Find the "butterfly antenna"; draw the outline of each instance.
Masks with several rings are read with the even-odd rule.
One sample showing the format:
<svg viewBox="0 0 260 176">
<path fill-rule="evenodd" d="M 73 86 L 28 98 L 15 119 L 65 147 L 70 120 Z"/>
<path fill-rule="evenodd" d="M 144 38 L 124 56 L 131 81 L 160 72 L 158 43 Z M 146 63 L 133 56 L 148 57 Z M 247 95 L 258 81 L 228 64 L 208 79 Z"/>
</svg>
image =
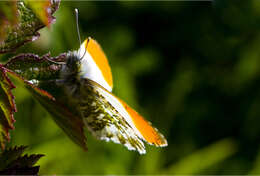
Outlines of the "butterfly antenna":
<svg viewBox="0 0 260 176">
<path fill-rule="evenodd" d="M 76 25 L 78 38 L 80 44 L 81 46 L 81 39 L 79 30 L 78 17 L 78 9 L 75 9 Z"/>
<path fill-rule="evenodd" d="M 89 42 L 91 38 L 89 37 L 86 42 L 84 54 L 83 55 L 80 59 L 81 61 L 83 59 L 86 53 Z"/>
<path fill-rule="evenodd" d="M 81 46 L 81 39 L 79 29 L 78 16 L 78 10 L 76 7 L 75 12 L 76 21 L 76 25 L 78 37 L 78 39 Z M 80 59 L 81 61 L 85 55 L 86 51 L 86 48 L 85 51 L 83 55 Z M 87 46 L 89 39 L 88 40 L 86 46 Z"/>
</svg>

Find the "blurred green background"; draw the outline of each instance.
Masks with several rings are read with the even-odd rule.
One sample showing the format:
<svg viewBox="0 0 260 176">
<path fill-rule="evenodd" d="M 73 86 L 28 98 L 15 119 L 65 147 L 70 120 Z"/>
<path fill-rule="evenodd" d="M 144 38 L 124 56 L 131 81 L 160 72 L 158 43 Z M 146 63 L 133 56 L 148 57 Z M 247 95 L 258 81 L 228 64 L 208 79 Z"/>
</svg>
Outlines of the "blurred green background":
<svg viewBox="0 0 260 176">
<path fill-rule="evenodd" d="M 6 58 L 21 52 L 31 52 L 42 55 L 50 51 L 53 56 L 72 50 L 78 49 L 79 45 L 75 25 L 74 7 L 79 9 L 79 22 L 82 39 L 90 36 L 98 41 L 107 55 L 111 66 L 114 80 L 114 93 L 127 102 L 156 126 L 167 138 L 169 145 L 165 148 L 158 148 L 147 145 L 147 155 L 140 155 L 136 152 L 130 151 L 120 145 L 97 140 L 87 132 L 89 152 L 84 152 L 70 140 L 52 120 L 47 112 L 32 98 L 28 92 L 20 87 L 14 90 L 18 111 L 15 115 L 16 121 L 10 145 L 29 145 L 28 153 L 42 153 L 47 155 L 39 161 L 41 174 L 260 174 L 260 47 L 260 0 L 234 1 L 228 1 L 224 0 L 211 2 L 127 2 L 113 1 L 107 2 L 81 1 L 77 2 L 67 1 L 62 1 L 59 9 L 55 14 L 57 21 L 51 27 L 42 29 L 40 39 L 19 49 L 16 53 L 5 55 Z"/>
</svg>

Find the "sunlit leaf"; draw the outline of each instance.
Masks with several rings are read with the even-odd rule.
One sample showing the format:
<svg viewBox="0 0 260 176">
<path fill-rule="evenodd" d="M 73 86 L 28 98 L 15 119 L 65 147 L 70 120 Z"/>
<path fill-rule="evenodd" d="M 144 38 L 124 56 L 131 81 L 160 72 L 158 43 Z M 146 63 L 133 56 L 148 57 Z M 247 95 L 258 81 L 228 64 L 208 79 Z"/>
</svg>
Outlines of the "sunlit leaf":
<svg viewBox="0 0 260 176">
<path fill-rule="evenodd" d="M 10 59 L 9 60 L 4 66 L 4 67 L 9 69 L 13 71 L 23 77 L 24 79 L 28 80 L 32 80 L 34 79 L 39 81 L 43 80 L 47 80 L 56 79 L 59 77 L 59 72 L 61 68 L 61 64 L 55 64 L 54 62 L 65 62 L 64 61 L 66 55 L 62 54 L 56 57 L 51 57 L 49 53 L 41 57 L 37 56 L 39 55 L 31 54 L 21 54 Z M 49 62 L 51 61 L 50 60 L 55 61 L 53 62 Z"/>
<path fill-rule="evenodd" d="M 25 80 L 22 77 L 6 68 L 2 65 L 0 63 L 0 144 L 2 149 L 6 148 L 5 147 L 5 143 L 10 140 L 10 137 L 9 130 L 14 129 L 14 127 L 13 123 L 15 122 L 14 117 L 14 112 L 16 112 L 16 107 L 14 99 L 14 97 L 12 94 L 11 89 L 15 88 L 8 76 L 11 76 L 19 80 L 26 85 L 30 87 L 36 92 L 51 99 L 53 99 L 53 97 L 45 91 L 42 90 L 36 87 L 36 86 Z"/>
<path fill-rule="evenodd" d="M 28 175 L 36 175 L 39 171 L 39 166 L 34 166 L 39 159 L 45 155 L 37 154 L 27 155 L 22 155 L 24 151 L 26 148 L 25 146 L 21 146 L 19 147 L 15 147 L 4 150 L 1 154 L 0 152 L 0 174 L 3 175 Z"/>
<path fill-rule="evenodd" d="M 0 27 L 1 25 L 0 32 L 0 44 L 3 41 L 7 33 L 8 26 L 15 27 L 16 24 L 17 26 L 18 18 L 18 14 L 17 5 L 16 1 L 1 1 L 0 4 Z"/>
<path fill-rule="evenodd" d="M 34 11 L 30 8 L 33 6 L 28 4 L 35 4 L 38 2 L 31 2 L 27 4 L 23 1 L 13 1 L 17 4 L 12 6 L 7 6 L 4 8 L 0 8 L 0 15 L 5 13 L 5 11 L 12 11 L 7 9 L 14 9 L 17 5 L 17 13 L 13 13 L 17 17 L 13 19 L 18 19 L 17 25 L 10 25 L 13 23 L 9 22 L 9 19 L 11 19 L 7 17 L 0 20 L 0 29 L 4 30 L 5 35 L 0 36 L 0 53 L 3 53 L 11 51 L 28 42 L 36 40 L 39 36 L 38 30 L 42 28 L 46 25 L 48 25 L 54 21 L 55 19 L 52 15 L 58 8 L 59 4 L 59 0 L 55 0 L 51 1 L 52 0 L 48 1 L 48 6 L 42 8 L 46 11 L 45 17 L 49 20 L 47 21 L 42 21 L 43 16 L 44 15 L 39 15 L 38 12 L 40 13 L 39 8 L 36 14 L 35 11 L 36 11 L 33 7 Z"/>
<path fill-rule="evenodd" d="M 25 3 L 28 4 L 33 11 L 40 20 L 47 26 L 54 20 L 52 16 L 52 8 L 51 10 L 52 6 L 51 3 L 54 3 L 50 1 L 52 0 L 43 1 L 39 1 L 25 0 Z M 55 8 L 57 8 L 56 6 Z"/>
</svg>

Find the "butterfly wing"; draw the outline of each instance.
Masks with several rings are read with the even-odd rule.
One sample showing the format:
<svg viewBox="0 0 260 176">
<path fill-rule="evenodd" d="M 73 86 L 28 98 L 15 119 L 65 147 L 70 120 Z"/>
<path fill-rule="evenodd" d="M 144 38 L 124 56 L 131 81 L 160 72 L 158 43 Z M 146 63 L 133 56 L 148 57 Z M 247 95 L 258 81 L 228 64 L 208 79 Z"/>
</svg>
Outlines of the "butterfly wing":
<svg viewBox="0 0 260 176">
<path fill-rule="evenodd" d="M 107 58 L 99 44 L 94 40 L 89 37 L 81 45 L 79 51 L 79 56 L 82 57 L 81 64 L 81 77 L 83 78 L 87 78 L 94 81 L 98 83 L 106 89 L 111 92 L 113 87 L 113 83 L 111 70 Z"/>
<path fill-rule="evenodd" d="M 145 153 L 145 147 L 143 141 L 153 144 L 157 146 L 166 146 L 167 142 L 165 138 L 154 128 L 136 112 L 125 103 L 121 100 L 108 91 L 98 84 L 88 79 L 82 79 L 81 84 L 81 91 L 82 93 L 79 105 L 80 111 L 81 112 L 87 127 L 92 133 L 95 136 L 99 139 L 108 141 L 112 141 L 116 143 L 120 143 L 126 146 L 130 150 L 136 150 L 141 154 Z"/>
</svg>

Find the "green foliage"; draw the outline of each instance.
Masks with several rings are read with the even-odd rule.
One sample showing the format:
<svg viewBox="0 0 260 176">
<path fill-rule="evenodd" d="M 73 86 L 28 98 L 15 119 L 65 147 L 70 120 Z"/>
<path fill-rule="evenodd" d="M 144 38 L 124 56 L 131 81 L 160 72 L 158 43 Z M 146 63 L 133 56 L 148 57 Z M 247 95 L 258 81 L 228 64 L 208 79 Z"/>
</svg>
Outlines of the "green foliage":
<svg viewBox="0 0 260 176">
<path fill-rule="evenodd" d="M 37 11 L 35 10 L 34 4 L 38 4 L 37 2 L 30 2 L 30 6 L 29 8 L 24 2 L 24 1 L 15 1 L 16 3 L 11 2 L 11 6 L 7 6 L 0 8 L 6 10 L 2 10 L 0 14 L 2 13 L 5 18 L 2 18 L 0 21 L 1 28 L 0 37 L 0 53 L 4 53 L 9 52 L 16 49 L 20 46 L 28 42 L 34 41 L 34 40 L 38 39 L 39 35 L 38 30 L 49 24 L 54 21 L 55 18 L 51 16 L 57 9 L 60 1 L 44 1 L 49 4 L 46 6 L 44 2 L 39 6 L 37 5 Z M 2 22 L 11 18 L 15 19 L 16 23 L 11 25 L 11 22 Z M 9 13 L 8 9 L 15 9 L 12 17 L 8 17 Z M 45 19 L 45 18 L 47 18 L 47 23 Z M 33 10 L 30 8 L 33 7 Z M 44 13 L 45 15 L 41 14 Z M 40 16 L 40 18 L 37 17 Z"/>
<path fill-rule="evenodd" d="M 23 155 L 24 151 L 26 148 L 27 147 L 23 146 L 18 147 L 16 146 L 12 148 L 9 148 L 0 153 L 0 174 L 3 175 L 28 175 L 37 175 L 39 171 L 39 166 L 34 166 L 39 159 L 45 155 L 38 154 L 28 155 L 27 154 Z"/>
<path fill-rule="evenodd" d="M 58 79 L 60 68 L 61 70 L 61 65 L 50 62 L 50 60 L 56 61 L 57 62 L 64 61 L 66 55 L 64 54 L 59 55 L 61 56 L 54 57 L 56 58 L 51 57 L 49 53 L 41 57 L 37 56 L 39 55 L 32 54 L 28 53 L 30 54 L 21 54 L 14 57 L 10 59 L 9 60 L 8 62 L 4 64 L 4 67 L 14 71 L 16 73 L 23 77 L 24 79 L 29 80 L 36 80 L 40 81 L 47 80 Z"/>
<path fill-rule="evenodd" d="M 16 107 L 13 95 L 11 91 L 15 87 L 9 77 L 10 76 L 18 80 L 24 84 L 22 85 L 29 87 L 42 96 L 47 96 L 49 99 L 54 98 L 46 92 L 38 88 L 29 82 L 25 80 L 22 76 L 38 77 L 42 73 L 36 72 L 27 73 L 29 72 L 24 70 L 30 65 L 30 60 L 24 65 L 25 60 L 21 61 L 18 57 L 15 62 L 8 63 L 11 69 L 15 69 L 18 73 L 25 72 L 20 76 L 14 72 L 9 70 L 7 65 L 0 64 L 0 145 L 1 149 L 0 160 L 0 174 L 10 175 L 9 174 L 15 175 L 19 174 L 24 175 L 28 174 L 35 175 L 39 172 L 39 166 L 35 167 L 33 166 L 43 155 L 22 155 L 25 148 L 24 146 L 5 149 L 5 143 L 10 140 L 9 130 L 14 128 L 13 124 L 15 121 L 14 116 L 14 112 L 16 112 Z M 36 2 L 30 2 L 30 8 L 22 1 L 11 1 L 9 2 L 0 2 L 0 53 L 5 53 L 16 49 L 27 42 L 37 39 L 39 36 L 38 30 L 51 23 L 52 23 L 55 18 L 51 15 L 58 9 L 59 1 L 47 1 L 37 4 L 38 11 L 35 11 L 35 6 Z M 38 65 L 39 67 L 39 62 L 43 61 L 39 57 Z M 49 57 L 47 54 L 44 58 Z M 46 58 L 44 62 L 48 62 Z M 34 14 L 31 9 L 34 9 Z M 44 71 L 48 73 L 50 72 Z"/>
<path fill-rule="evenodd" d="M 11 2 L 1 2 L 0 11 L 0 17 L 1 15 L 0 24 L 0 53 L 10 52 L 12 50 L 16 49 L 20 46 L 27 42 L 35 40 L 39 35 L 38 30 L 51 23 L 55 19 L 52 15 L 57 9 L 60 1 L 45 1 L 44 3 L 28 2 L 33 9 L 35 9 L 35 4 L 37 4 L 38 11 L 34 13 L 23 1 L 13 1 Z M 14 98 L 12 94 L 11 89 L 16 88 L 6 74 L 7 72 L 12 73 L 7 69 L 7 65 L 0 64 L 0 131 L 0 145 L 2 149 L 4 149 L 6 140 L 10 140 L 9 130 L 14 128 L 13 124 L 15 120 L 14 119 L 14 112 L 16 112 L 16 108 Z M 26 64 L 24 59 L 22 63 L 21 58 L 17 57 L 16 62 L 7 63 L 11 66 L 9 67 L 22 74 L 21 76 L 35 77 L 41 75 L 41 72 L 39 73 L 24 71 L 30 66 L 30 59 Z M 12 75 L 24 81 L 24 79 L 15 74 Z M 44 22 L 44 17 L 47 19 L 48 23 Z M 40 14 L 39 19 L 36 15 Z M 45 73 L 51 73 L 46 71 Z M 46 54 L 45 58 L 48 57 Z M 23 59 L 26 57 L 24 55 Z M 38 70 L 41 68 L 37 68 Z"/>
<path fill-rule="evenodd" d="M 38 88 L 38 84 L 32 84 L 26 80 L 33 80 L 42 81 L 41 84 L 44 84 L 44 80 L 50 81 L 58 78 L 61 65 L 54 64 L 55 61 L 63 61 L 66 55 L 62 54 L 55 58 L 51 58 L 49 54 L 42 56 L 41 58 L 33 54 L 21 54 L 10 59 L 5 65 L 1 65 L 1 77 L 0 81 L 1 87 L 0 93 L 1 93 L 0 105 L 1 109 L 1 114 L 0 143 L 3 150 L 5 145 L 6 140 L 9 140 L 9 135 L 8 130 L 13 128 L 14 119 L 13 114 L 16 110 L 13 96 L 11 90 L 14 86 L 6 74 L 7 71 L 11 77 L 12 77 L 30 91 L 39 101 L 53 116 L 54 121 L 62 128 L 75 143 L 79 144 L 82 148 L 86 149 L 85 138 L 83 127 L 84 125 L 82 119 L 80 119 L 78 114 L 73 113 L 71 105 L 64 106 L 66 100 L 60 101 L 60 99 L 56 100 L 52 95 L 43 90 Z M 17 3 L 12 5 L 17 6 L 17 11 L 16 18 L 18 18 L 18 26 L 11 26 L 8 22 L 6 27 L 3 23 L 2 28 L 8 28 L 7 33 L 4 37 L 0 52 L 7 52 L 18 47 L 28 41 L 33 41 L 35 37 L 39 35 L 37 31 L 46 25 L 48 25 L 55 19 L 52 15 L 57 9 L 60 1 L 45 1 L 41 2 L 25 1 L 17 1 Z M 7 10 L 12 7 L 6 6 Z M 4 14 L 6 14 L 4 10 Z"/>
<path fill-rule="evenodd" d="M 67 55 L 63 54 L 54 58 L 47 54 L 41 57 L 33 54 L 21 54 L 10 59 L 3 67 L 13 70 L 17 74 L 11 74 L 15 79 L 27 89 L 28 89 L 33 96 L 41 103 L 52 116 L 51 116 L 54 120 L 74 142 L 79 145 L 86 150 L 86 139 L 83 128 L 84 124 L 78 113 L 75 109 L 76 109 L 67 98 L 62 87 L 57 86 L 54 80 L 59 78 L 59 72 L 62 66 L 53 62 L 64 62 L 65 56 Z M 32 84 L 25 80 L 36 80 L 36 83 Z"/>
</svg>

